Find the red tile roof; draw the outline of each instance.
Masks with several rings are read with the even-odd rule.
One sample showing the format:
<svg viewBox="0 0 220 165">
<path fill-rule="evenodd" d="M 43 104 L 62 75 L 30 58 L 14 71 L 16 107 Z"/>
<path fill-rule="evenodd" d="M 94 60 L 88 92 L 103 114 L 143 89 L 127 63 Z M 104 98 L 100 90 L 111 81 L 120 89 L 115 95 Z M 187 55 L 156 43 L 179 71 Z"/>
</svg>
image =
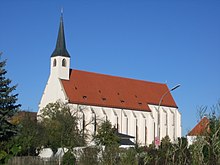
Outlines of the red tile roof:
<svg viewBox="0 0 220 165">
<path fill-rule="evenodd" d="M 61 80 L 65 91 L 70 103 L 89 105 L 116 108 L 129 109 L 136 110 L 151 111 L 148 104 L 158 105 L 161 97 L 165 92 L 169 90 L 166 84 L 156 83 L 145 81 L 132 79 L 113 76 L 106 75 L 77 70 L 70 70 L 70 80 Z M 169 92 L 164 98 L 161 105 L 173 107 L 177 107 L 177 106 L 171 94 Z"/>
<path fill-rule="evenodd" d="M 209 119 L 207 117 L 203 117 L 199 123 L 188 133 L 188 136 L 194 136 L 203 135 L 207 133 L 208 129 Z"/>
</svg>

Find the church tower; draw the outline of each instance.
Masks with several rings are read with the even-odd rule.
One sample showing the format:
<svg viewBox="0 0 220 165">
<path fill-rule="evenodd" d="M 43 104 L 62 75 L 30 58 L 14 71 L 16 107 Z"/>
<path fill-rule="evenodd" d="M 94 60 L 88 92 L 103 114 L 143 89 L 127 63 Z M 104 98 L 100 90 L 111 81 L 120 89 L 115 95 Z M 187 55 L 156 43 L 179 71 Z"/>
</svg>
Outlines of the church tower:
<svg viewBox="0 0 220 165">
<path fill-rule="evenodd" d="M 64 30 L 63 19 L 63 15 L 61 11 L 60 23 L 57 40 L 55 49 L 52 54 L 51 57 L 50 71 L 50 75 L 43 93 L 41 100 L 39 104 L 39 108 L 38 115 L 41 113 L 41 109 L 45 107 L 48 103 L 56 102 L 56 101 L 60 100 L 64 102 L 68 100 L 67 99 L 63 90 L 60 79 L 61 80 L 69 80 L 70 72 L 70 56 L 66 48 Z"/>
<path fill-rule="evenodd" d="M 56 77 L 60 79 L 70 80 L 69 79 L 70 61 L 70 56 L 66 48 L 65 39 L 64 31 L 63 18 L 63 13 L 61 13 L 59 29 L 58 34 L 55 50 L 53 52 L 51 56 L 51 63 L 50 76 L 51 76 L 55 78 Z"/>
</svg>

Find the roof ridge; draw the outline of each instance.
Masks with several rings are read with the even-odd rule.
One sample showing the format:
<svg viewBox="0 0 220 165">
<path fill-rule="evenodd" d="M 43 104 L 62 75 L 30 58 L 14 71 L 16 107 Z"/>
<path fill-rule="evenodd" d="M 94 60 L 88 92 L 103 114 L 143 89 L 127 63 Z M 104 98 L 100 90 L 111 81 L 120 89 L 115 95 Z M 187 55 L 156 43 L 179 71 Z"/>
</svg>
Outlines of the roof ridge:
<svg viewBox="0 0 220 165">
<path fill-rule="evenodd" d="M 192 130 L 186 135 L 191 136 L 196 136 L 201 135 L 205 133 L 206 130 L 207 132 L 209 121 L 209 120 L 205 115 L 204 117 L 200 119 L 200 121 L 196 124 L 194 128 L 192 128 Z"/>
<path fill-rule="evenodd" d="M 76 69 L 69 69 L 72 71 L 76 71 L 88 73 L 94 74 L 102 76 L 107 76 L 117 78 L 126 79 L 136 81 L 140 81 L 154 84 L 163 85 L 167 85 L 164 83 L 162 83 L 150 81 L 138 79 L 126 77 L 112 75 L 101 73 L 94 72 L 82 70 Z"/>
</svg>

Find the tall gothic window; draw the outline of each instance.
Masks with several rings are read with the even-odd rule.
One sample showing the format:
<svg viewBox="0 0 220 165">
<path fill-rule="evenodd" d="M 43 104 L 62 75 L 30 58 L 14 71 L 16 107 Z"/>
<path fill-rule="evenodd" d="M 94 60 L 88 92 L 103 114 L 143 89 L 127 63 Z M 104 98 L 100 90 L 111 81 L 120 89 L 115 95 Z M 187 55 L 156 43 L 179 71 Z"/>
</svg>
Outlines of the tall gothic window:
<svg viewBox="0 0 220 165">
<path fill-rule="evenodd" d="M 138 120 L 136 118 L 136 141 L 138 141 Z"/>
<path fill-rule="evenodd" d="M 128 117 L 126 117 L 126 132 L 128 135 Z"/>
<path fill-rule="evenodd" d="M 175 121 L 176 123 L 175 118 L 175 114 L 173 112 L 173 138 L 175 141 Z"/>
<path fill-rule="evenodd" d="M 168 115 L 166 111 L 165 112 L 165 121 L 166 131 L 166 135 L 168 135 Z"/>
<path fill-rule="evenodd" d="M 57 62 L 55 58 L 53 61 L 53 67 L 55 67 Z"/>
<path fill-rule="evenodd" d="M 66 67 L 66 60 L 64 58 L 62 61 L 62 66 L 65 67 Z"/>
<path fill-rule="evenodd" d="M 165 112 L 165 125 L 169 124 L 168 123 L 168 116 L 166 110 Z"/>
<path fill-rule="evenodd" d="M 175 121 L 176 123 L 175 118 L 175 114 L 171 109 L 170 112 L 171 110 L 172 119 L 173 133 L 173 140 L 175 140 Z"/>
<path fill-rule="evenodd" d="M 82 121 L 83 133 L 84 135 L 85 127 L 85 115 L 82 111 L 83 116 L 82 117 Z"/>
<path fill-rule="evenodd" d="M 92 115 L 92 119 L 93 125 L 94 126 L 93 129 L 94 133 L 92 134 L 96 135 L 97 123 L 96 119 L 96 115 L 93 109 L 91 108 Z"/>
<path fill-rule="evenodd" d="M 94 123 L 94 136 L 96 133 L 96 127 L 97 123 L 96 122 L 96 117 L 95 112 L 93 117 Z"/>
<path fill-rule="evenodd" d="M 117 130 L 119 133 L 119 127 L 118 116 L 117 117 L 117 123 L 116 128 L 117 126 Z"/>
<path fill-rule="evenodd" d="M 175 124 L 175 114 L 173 113 L 172 112 L 173 116 L 173 127 Z"/>
<path fill-rule="evenodd" d="M 145 146 L 147 143 L 147 126 L 145 126 Z"/>
<path fill-rule="evenodd" d="M 156 130 L 155 121 L 154 123 L 154 139 L 155 141 L 156 134 Z"/>
</svg>

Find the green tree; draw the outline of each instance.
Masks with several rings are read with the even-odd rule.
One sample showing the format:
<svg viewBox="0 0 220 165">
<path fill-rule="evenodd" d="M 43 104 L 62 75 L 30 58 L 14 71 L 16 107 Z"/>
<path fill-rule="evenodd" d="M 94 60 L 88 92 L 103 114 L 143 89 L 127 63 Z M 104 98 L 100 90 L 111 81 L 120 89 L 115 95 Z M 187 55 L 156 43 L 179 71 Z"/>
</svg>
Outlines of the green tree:
<svg viewBox="0 0 220 165">
<path fill-rule="evenodd" d="M 94 147 L 94 146 L 92 147 L 87 147 L 83 148 L 81 152 L 80 153 L 80 157 L 78 163 L 78 164 L 83 165 L 95 165 L 99 164 L 99 160 L 98 156 L 100 151 L 100 148 L 98 147 Z"/>
<path fill-rule="evenodd" d="M 120 160 L 119 165 L 137 165 L 138 163 L 137 156 L 136 158 L 137 153 L 135 149 L 133 148 L 130 148 L 126 149 L 121 149 L 120 154 Z"/>
<path fill-rule="evenodd" d="M 8 142 L 12 139 L 11 138 L 17 134 L 17 125 L 15 125 L 11 123 L 11 119 L 17 112 L 20 106 L 20 104 L 16 104 L 18 94 L 14 94 L 13 91 L 16 90 L 16 85 L 12 86 L 11 85 L 11 80 L 7 78 L 6 77 L 7 72 L 4 67 L 6 66 L 6 60 L 2 60 L 4 61 L 0 61 L 0 164 L 4 164 L 9 158 L 12 153 L 13 155 L 16 149 L 15 145 L 11 146 L 10 147 Z M 0 55 L 0 60 L 1 56 L 2 52 Z"/>
<path fill-rule="evenodd" d="M 195 142 L 190 146 L 190 151 L 192 159 L 191 158 L 192 163 L 190 164 L 200 165 L 204 164 L 211 165 L 216 165 L 220 164 L 220 114 L 219 116 L 220 108 L 220 100 L 215 106 L 211 107 L 209 113 L 208 111 L 209 109 L 206 107 L 201 107 L 199 111 L 200 112 L 202 112 L 203 116 L 200 117 L 203 117 L 204 115 L 208 118 L 209 122 L 203 134 L 197 137 Z M 197 160 L 199 161 L 194 161 Z"/>
<path fill-rule="evenodd" d="M 31 116 L 30 112 L 24 112 L 24 116 L 22 116 L 19 122 L 19 127 L 20 127 L 18 135 L 13 139 L 13 142 L 20 145 L 21 149 L 20 152 L 17 154 L 20 156 L 34 156 L 38 155 L 38 152 L 40 148 L 43 144 L 43 142 L 45 135 L 44 127 L 39 123 L 37 121 L 35 117 Z"/>
<path fill-rule="evenodd" d="M 171 163 L 171 159 L 173 154 L 173 145 L 170 140 L 169 136 L 165 136 L 161 141 L 161 143 L 158 150 L 159 157 L 158 155 L 159 161 L 157 162 L 161 162 L 158 164 L 162 164 L 167 165 Z"/>
<path fill-rule="evenodd" d="M 220 164 L 220 118 L 217 113 L 219 109 L 219 106 L 214 106 L 213 108 L 212 106 L 212 111 L 208 116 L 209 122 L 208 127 L 203 139 L 204 143 L 203 150 L 204 162 L 211 165 Z"/>
<path fill-rule="evenodd" d="M 175 164 L 183 165 L 187 165 L 191 164 L 191 158 L 190 151 L 189 151 L 187 138 L 183 137 L 179 138 L 178 138 L 176 143 L 172 144 L 173 148 L 172 159 L 172 163 Z"/>
<path fill-rule="evenodd" d="M 144 153 L 142 152 L 140 155 L 141 156 L 142 153 L 143 156 L 144 154 L 144 163 L 141 164 L 147 164 L 145 165 L 151 164 L 149 165 L 153 164 L 158 165 L 162 164 L 166 165 L 173 164 L 175 163 L 172 163 L 172 157 L 174 154 L 173 145 L 175 144 L 171 143 L 169 136 L 165 136 L 161 141 L 159 148 L 156 148 L 154 144 L 152 144 L 148 147 L 146 147 L 146 149 Z M 140 157 L 139 161 L 140 159 L 141 161 L 141 157 Z"/>
<path fill-rule="evenodd" d="M 82 131 L 78 129 L 78 122 L 79 118 L 77 117 L 76 113 L 73 113 L 68 105 L 65 104 L 60 102 L 55 102 L 57 103 L 49 103 L 46 107 L 42 109 L 42 112 L 40 116 L 41 118 L 41 123 L 45 129 L 46 134 L 44 138 L 45 139 L 44 144 L 45 147 L 50 147 L 55 153 L 58 148 L 66 148 L 70 150 L 72 150 L 74 147 L 81 146 L 85 145 L 86 142 L 85 135 Z"/>
<path fill-rule="evenodd" d="M 198 136 L 200 137 L 197 137 L 195 142 L 191 145 L 189 147 L 190 154 L 191 158 L 190 160 L 192 165 L 201 165 L 205 164 L 204 160 L 203 149 L 205 144 L 204 137 Z"/>
<path fill-rule="evenodd" d="M 74 165 L 76 163 L 76 159 L 74 154 L 73 154 L 70 150 L 66 152 L 63 156 L 63 158 L 62 165 Z"/>
<path fill-rule="evenodd" d="M 94 136 L 95 142 L 97 145 L 105 146 L 105 150 L 102 153 L 102 157 L 101 164 L 110 165 L 114 164 L 118 164 L 119 152 L 119 144 L 120 140 L 118 136 L 116 134 L 117 129 L 113 128 L 111 122 L 107 120 L 108 121 L 105 121 L 98 127 L 97 134 Z"/>
<path fill-rule="evenodd" d="M 113 128 L 111 122 L 109 120 L 102 122 L 97 131 L 97 134 L 94 136 L 95 142 L 97 145 L 102 145 L 107 147 L 110 146 L 115 146 L 119 145 L 119 140 L 120 140 L 118 136 L 116 134 L 116 130 L 117 132 L 116 128 Z"/>
</svg>

